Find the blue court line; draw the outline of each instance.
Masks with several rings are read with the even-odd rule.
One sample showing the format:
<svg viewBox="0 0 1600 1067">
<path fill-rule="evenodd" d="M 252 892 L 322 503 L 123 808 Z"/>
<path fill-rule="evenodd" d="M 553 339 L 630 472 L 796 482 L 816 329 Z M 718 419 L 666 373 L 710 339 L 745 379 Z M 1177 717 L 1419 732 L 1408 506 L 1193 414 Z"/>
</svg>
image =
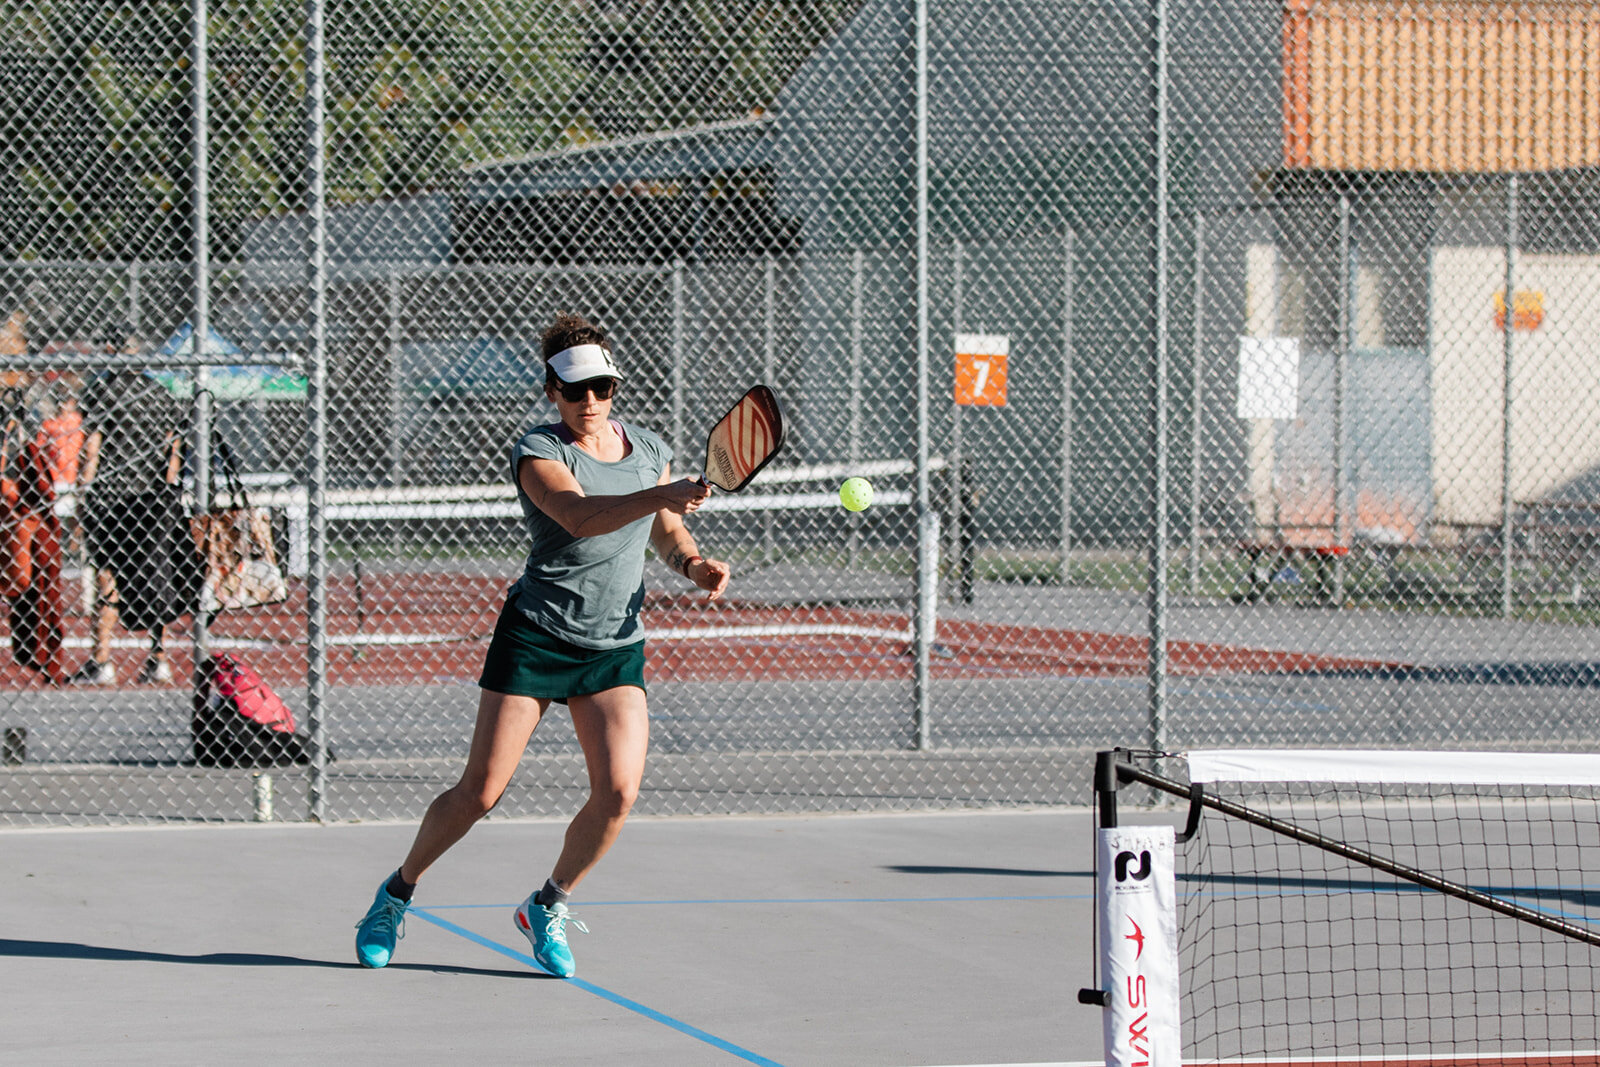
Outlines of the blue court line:
<svg viewBox="0 0 1600 1067">
<path fill-rule="evenodd" d="M 745 1061 L 770 1067 L 783 1067 L 778 1062 L 752 1052 L 691 1025 L 666 1015 L 621 995 L 582 979 L 570 978 L 565 983 L 668 1027 Z M 542 971 L 532 957 L 429 913 L 428 909 L 413 905 L 408 914 L 417 916 L 463 938 Z"/>
</svg>

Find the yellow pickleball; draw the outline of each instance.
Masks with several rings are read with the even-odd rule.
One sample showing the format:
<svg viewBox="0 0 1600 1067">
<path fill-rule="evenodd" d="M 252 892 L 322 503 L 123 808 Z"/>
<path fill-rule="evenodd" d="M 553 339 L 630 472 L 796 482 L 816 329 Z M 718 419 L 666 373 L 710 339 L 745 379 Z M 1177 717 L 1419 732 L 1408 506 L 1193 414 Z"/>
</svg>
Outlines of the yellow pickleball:
<svg viewBox="0 0 1600 1067">
<path fill-rule="evenodd" d="M 846 509 L 852 512 L 860 512 L 870 506 L 873 500 L 873 489 L 869 481 L 860 477 L 851 477 L 842 484 L 839 493 L 840 503 Z"/>
</svg>

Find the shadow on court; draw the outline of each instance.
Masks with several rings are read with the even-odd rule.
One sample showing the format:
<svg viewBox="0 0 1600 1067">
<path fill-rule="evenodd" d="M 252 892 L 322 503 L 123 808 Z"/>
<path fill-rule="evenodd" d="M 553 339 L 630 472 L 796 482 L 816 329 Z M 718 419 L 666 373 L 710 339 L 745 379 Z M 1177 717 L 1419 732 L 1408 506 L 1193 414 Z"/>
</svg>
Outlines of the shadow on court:
<svg viewBox="0 0 1600 1067">
<path fill-rule="evenodd" d="M 902 864 L 890 866 L 886 869 L 909 874 L 957 875 L 986 875 L 1006 877 L 1045 878 L 1093 878 L 1093 871 L 1067 871 L 1012 868 Z"/>
<path fill-rule="evenodd" d="M 362 970 L 358 963 L 258 953 L 238 953 L 220 952 L 191 955 L 124 949 L 67 942 L 17 940 L 0 938 L 0 957 L 33 957 L 101 962 L 147 962 L 189 964 L 207 966 L 326 968 Z M 492 969 L 396 963 L 394 969 L 527 979 L 555 980 L 552 976 L 527 970 Z"/>
</svg>

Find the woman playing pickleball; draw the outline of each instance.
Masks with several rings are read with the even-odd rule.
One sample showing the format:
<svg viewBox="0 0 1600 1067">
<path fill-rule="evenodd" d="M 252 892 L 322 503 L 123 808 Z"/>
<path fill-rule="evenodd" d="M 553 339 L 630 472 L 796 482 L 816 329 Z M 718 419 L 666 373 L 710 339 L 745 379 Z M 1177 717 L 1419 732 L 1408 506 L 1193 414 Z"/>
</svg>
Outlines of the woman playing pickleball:
<svg viewBox="0 0 1600 1067">
<path fill-rule="evenodd" d="M 729 565 L 701 557 L 682 517 L 704 504 L 712 490 L 697 479 L 671 479 L 671 451 L 658 434 L 611 418 L 613 396 L 622 379 L 603 330 L 578 315 L 563 314 L 542 334 L 546 395 L 558 408 L 561 421 L 526 432 L 511 448 L 511 467 L 531 547 L 523 573 L 510 590 L 485 657 L 475 729 L 461 780 L 431 802 L 405 860 L 381 887 L 357 929 L 356 954 L 362 966 L 378 968 L 390 962 L 416 882 L 502 795 L 536 726 L 552 703 L 566 703 L 586 759 L 590 796 L 567 828 L 563 847 L 547 880 L 514 911 L 515 924 L 529 939 L 535 961 L 554 976 L 571 977 L 576 970 L 566 937 L 567 922 L 586 930 L 568 911 L 569 895 L 613 844 L 636 798 L 643 774 L 648 738 L 643 635 L 639 620 L 646 544 L 653 545 L 658 557 L 716 599 L 730 582 Z"/>
</svg>

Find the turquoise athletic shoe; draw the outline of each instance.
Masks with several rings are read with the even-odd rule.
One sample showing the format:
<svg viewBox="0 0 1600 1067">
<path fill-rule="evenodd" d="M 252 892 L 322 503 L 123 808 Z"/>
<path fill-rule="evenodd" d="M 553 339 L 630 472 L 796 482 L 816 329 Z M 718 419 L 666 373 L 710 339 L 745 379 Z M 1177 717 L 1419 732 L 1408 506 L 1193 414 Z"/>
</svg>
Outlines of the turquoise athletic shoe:
<svg viewBox="0 0 1600 1067">
<path fill-rule="evenodd" d="M 404 936 L 404 918 L 410 904 L 387 893 L 387 880 L 379 889 L 371 907 L 362 920 L 356 924 L 356 958 L 363 967 L 382 968 L 389 963 L 398 940 Z"/>
<path fill-rule="evenodd" d="M 582 922 L 571 916 L 565 904 L 557 903 L 548 907 L 539 905 L 531 895 L 514 913 L 516 927 L 529 939 L 535 961 L 545 970 L 556 977 L 569 978 L 575 974 L 575 963 L 567 942 L 565 927 L 569 921 L 581 932 L 588 933 L 587 928 Z"/>
</svg>

